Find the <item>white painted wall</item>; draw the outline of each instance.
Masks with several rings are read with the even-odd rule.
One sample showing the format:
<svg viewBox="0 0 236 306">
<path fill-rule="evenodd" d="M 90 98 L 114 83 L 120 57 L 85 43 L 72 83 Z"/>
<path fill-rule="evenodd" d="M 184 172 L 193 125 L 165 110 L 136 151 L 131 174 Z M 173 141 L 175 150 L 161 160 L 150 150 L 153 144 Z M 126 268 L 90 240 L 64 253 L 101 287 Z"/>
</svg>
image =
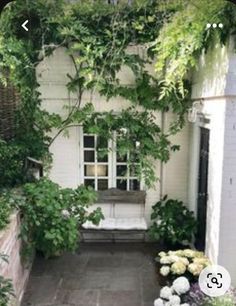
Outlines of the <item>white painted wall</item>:
<svg viewBox="0 0 236 306">
<path fill-rule="evenodd" d="M 226 99 L 225 123 L 224 142 L 224 157 L 222 181 L 221 213 L 220 224 L 219 241 L 219 245 L 218 262 L 226 267 L 231 273 L 232 278 L 235 285 L 236 285 L 236 266 L 235 262 L 236 252 L 236 224 L 235 220 L 236 212 L 236 95 Z"/>
<path fill-rule="evenodd" d="M 236 283 L 236 267 L 235 263 L 236 251 L 236 224 L 235 220 L 236 212 L 236 190 L 234 185 L 236 178 L 236 81 L 236 57 L 231 43 L 226 47 L 221 47 L 217 46 L 206 55 L 202 55 L 198 68 L 194 74 L 193 94 L 192 99 L 197 100 L 204 99 L 200 112 L 202 116 L 210 119 L 210 124 L 195 123 L 191 128 L 190 178 L 189 199 L 191 207 L 196 209 L 197 191 L 198 156 L 199 146 L 199 131 L 200 125 L 210 129 L 209 178 L 208 186 L 209 192 L 206 243 L 207 241 L 207 253 L 214 263 L 220 264 L 226 267 L 230 271 L 234 286 Z"/>
<path fill-rule="evenodd" d="M 76 96 L 69 96 L 66 86 L 68 82 L 67 73 L 73 74 L 74 70 L 70 59 L 63 48 L 58 48 L 53 55 L 47 58 L 38 66 L 37 71 L 38 80 L 40 84 L 40 91 L 42 95 L 42 107 L 50 112 L 59 113 L 66 116 L 67 111 L 62 107 L 65 105 L 74 105 Z M 70 138 L 63 137 L 61 134 L 56 140 L 51 147 L 51 151 L 53 155 L 53 164 L 50 173 L 50 178 L 64 187 L 75 187 L 82 183 L 80 175 L 80 163 L 79 140 L 80 128 L 70 128 Z M 171 197 L 180 199 L 187 203 L 188 165 L 188 125 L 182 132 L 173 138 L 173 143 L 181 145 L 181 151 L 172 154 L 171 160 L 168 164 L 164 165 L 163 190 L 166 193 Z M 125 108 L 129 107 L 130 103 L 119 97 L 112 99 L 108 102 L 96 92 L 92 96 L 89 92 L 84 95 L 83 104 L 91 101 L 97 111 L 108 111 L 113 110 L 118 112 Z M 145 217 L 149 220 L 152 206 L 160 199 L 160 183 L 157 182 L 154 189 L 147 190 L 145 210 Z M 134 76 L 129 69 L 125 68 L 120 71 L 119 76 L 122 83 L 128 85 L 132 84 L 134 80 Z M 134 47 L 127 52 L 138 52 L 144 54 L 145 50 L 140 47 Z M 157 176 L 160 177 L 160 163 L 156 161 L 155 166 Z M 166 128 L 172 116 L 168 114 L 165 124 Z M 160 124 L 161 115 L 157 113 L 156 116 L 157 120 Z M 127 207 L 127 215 L 131 216 L 132 210 Z M 148 69 L 154 69 L 149 64 Z M 133 211 L 135 216 L 139 211 Z"/>
</svg>

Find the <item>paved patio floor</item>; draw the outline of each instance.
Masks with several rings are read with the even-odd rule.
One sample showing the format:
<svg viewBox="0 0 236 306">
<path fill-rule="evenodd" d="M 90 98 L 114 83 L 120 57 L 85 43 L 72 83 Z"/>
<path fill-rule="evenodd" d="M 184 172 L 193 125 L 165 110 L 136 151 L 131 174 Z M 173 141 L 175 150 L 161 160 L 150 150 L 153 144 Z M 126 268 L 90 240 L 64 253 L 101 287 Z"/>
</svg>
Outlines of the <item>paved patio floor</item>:
<svg viewBox="0 0 236 306">
<path fill-rule="evenodd" d="M 159 291 L 156 270 L 153 258 L 158 252 L 153 245 L 147 244 L 126 243 L 124 244 L 101 243 L 97 244 L 85 244 L 81 245 L 79 251 L 75 254 L 66 254 L 60 258 L 54 259 L 46 260 L 39 256 L 36 257 L 25 295 L 21 306 L 33 305 L 42 306 L 65 306 L 69 305 L 88 306 L 153 306 L 154 299 L 158 297 Z"/>
</svg>

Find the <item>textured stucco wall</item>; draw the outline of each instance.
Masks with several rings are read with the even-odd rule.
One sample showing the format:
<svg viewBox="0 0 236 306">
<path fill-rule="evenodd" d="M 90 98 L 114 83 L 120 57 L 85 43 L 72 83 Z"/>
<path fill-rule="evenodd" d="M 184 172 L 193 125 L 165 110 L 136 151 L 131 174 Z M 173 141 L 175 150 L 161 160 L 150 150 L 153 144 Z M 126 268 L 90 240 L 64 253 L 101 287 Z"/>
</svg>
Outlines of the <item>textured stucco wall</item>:
<svg viewBox="0 0 236 306">
<path fill-rule="evenodd" d="M 76 95 L 69 96 L 68 92 L 65 85 L 68 83 L 67 72 L 74 74 L 73 66 L 63 47 L 55 51 L 53 55 L 43 61 L 38 67 L 37 72 L 40 85 L 40 90 L 42 94 L 42 107 L 49 111 L 67 115 L 63 107 L 66 103 L 72 105 L 76 102 Z M 65 187 L 75 187 L 82 183 L 80 172 L 80 164 L 79 137 L 81 132 L 81 128 L 70 128 L 70 138 L 60 135 L 50 148 L 53 155 L 53 164 L 50 173 L 51 179 Z M 164 165 L 163 191 L 171 197 L 182 199 L 187 202 L 188 153 L 188 125 L 184 130 L 173 139 L 173 143 L 181 144 L 181 151 L 172 154 L 171 160 L 168 164 Z M 130 103 L 119 97 L 112 99 L 108 102 L 96 93 L 92 95 L 89 92 L 84 94 L 83 103 L 92 102 L 97 111 L 108 111 L 113 110 L 118 112 L 125 108 L 129 107 Z M 148 221 L 151 211 L 151 207 L 160 197 L 160 183 L 157 182 L 155 188 L 147 191 L 147 195 L 145 209 L 145 214 Z M 134 80 L 134 75 L 128 68 L 124 68 L 119 73 L 119 78 L 123 84 L 132 84 Z M 132 47 L 128 52 L 139 52 L 146 53 L 142 48 L 136 48 Z M 156 172 L 159 177 L 160 171 L 160 162 L 155 163 Z M 156 117 L 157 122 L 161 123 L 161 116 L 157 112 Z M 165 124 L 166 128 L 170 119 L 167 115 Z M 154 69 L 150 64 L 147 69 Z M 127 210 L 127 215 L 132 212 Z"/>
</svg>

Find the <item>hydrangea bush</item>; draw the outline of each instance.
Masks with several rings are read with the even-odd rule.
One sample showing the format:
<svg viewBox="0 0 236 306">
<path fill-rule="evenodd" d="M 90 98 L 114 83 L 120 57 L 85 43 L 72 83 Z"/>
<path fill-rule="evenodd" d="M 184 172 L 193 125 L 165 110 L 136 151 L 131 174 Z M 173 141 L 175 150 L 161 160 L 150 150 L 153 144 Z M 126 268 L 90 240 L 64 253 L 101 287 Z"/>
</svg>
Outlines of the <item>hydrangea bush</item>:
<svg viewBox="0 0 236 306">
<path fill-rule="evenodd" d="M 236 301 L 235 290 L 232 289 L 224 295 L 220 297 L 210 297 L 204 294 L 201 290 L 197 282 L 190 286 L 189 280 L 185 277 L 181 276 L 174 281 L 171 286 L 166 286 L 161 289 L 160 293 L 160 297 L 154 301 L 154 306 L 236 306 Z"/>
<path fill-rule="evenodd" d="M 185 295 L 190 289 L 190 284 L 187 278 L 182 276 L 183 277 L 178 277 L 172 284 L 172 286 L 166 286 L 161 289 L 160 294 L 160 298 L 156 299 L 154 302 L 154 306 L 175 306 L 180 305 L 185 306 L 189 306 L 189 304 L 187 303 L 181 303 L 185 300 L 183 300 L 183 295 Z"/>
<path fill-rule="evenodd" d="M 187 277 L 190 281 L 194 281 L 200 274 L 203 269 L 211 264 L 210 260 L 205 256 L 203 252 L 196 251 L 189 249 L 184 249 L 186 250 L 181 250 L 164 252 L 160 252 L 157 261 L 161 264 L 160 273 L 162 276 L 166 277 L 174 278 L 182 275 Z"/>
<path fill-rule="evenodd" d="M 193 239 L 197 229 L 197 222 L 194 216 L 194 213 L 187 208 L 182 201 L 177 200 L 173 199 L 169 199 L 165 195 L 164 198 L 157 202 L 152 208 L 151 219 L 153 222 L 149 229 L 149 234 L 151 239 L 165 244 L 169 246 L 169 248 L 175 249 L 182 245 L 187 246 L 191 243 Z"/>
<path fill-rule="evenodd" d="M 182 250 L 163 252 L 159 252 L 158 262 L 162 265 L 160 269 L 160 274 L 173 280 L 168 282 L 168 286 L 163 287 L 160 292 L 160 297 L 154 301 L 154 306 L 236 306 L 236 297 L 235 290 L 232 289 L 223 296 L 219 297 L 209 297 L 202 292 L 198 284 L 198 277 L 203 269 L 211 264 L 210 260 L 201 252 L 189 249 Z"/>
<path fill-rule="evenodd" d="M 99 224 L 100 220 L 104 218 L 100 207 L 89 213 L 89 206 L 96 201 L 96 194 L 92 188 L 88 188 L 84 186 L 80 186 L 76 189 L 62 188 L 57 184 L 45 178 L 34 183 L 26 184 L 23 189 L 23 200 L 18 204 L 22 214 L 23 220 L 21 228 L 21 237 L 24 242 L 25 246 L 24 250 L 27 255 L 35 249 L 43 253 L 45 257 L 52 257 L 61 255 L 64 251 L 75 251 L 78 246 L 79 240 L 79 230 L 83 223 L 87 221 L 92 221 L 95 225 Z"/>
</svg>

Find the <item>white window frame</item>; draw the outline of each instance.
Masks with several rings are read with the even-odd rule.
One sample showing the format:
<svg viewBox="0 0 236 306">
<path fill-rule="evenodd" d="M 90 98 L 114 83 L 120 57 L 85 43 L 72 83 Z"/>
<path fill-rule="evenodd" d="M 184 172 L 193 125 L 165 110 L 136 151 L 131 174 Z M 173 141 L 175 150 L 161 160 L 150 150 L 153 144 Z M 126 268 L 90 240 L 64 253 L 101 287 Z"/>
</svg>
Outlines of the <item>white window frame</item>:
<svg viewBox="0 0 236 306">
<path fill-rule="evenodd" d="M 108 188 L 117 188 L 117 179 L 121 179 L 124 178 L 127 182 L 127 187 L 125 191 L 130 191 L 130 183 L 131 179 L 139 181 L 140 187 L 138 190 L 144 190 L 144 186 L 143 181 L 137 177 L 131 176 L 129 171 L 126 177 L 117 176 L 117 165 L 124 165 L 128 166 L 128 162 L 117 162 L 116 141 L 114 140 L 108 140 L 108 162 L 97 162 L 97 154 L 95 149 L 95 162 L 84 162 L 84 151 L 94 150 L 88 148 L 84 148 L 84 136 L 95 136 L 95 140 L 98 136 L 94 134 L 83 133 L 83 128 L 80 129 L 79 153 L 80 156 L 79 161 L 80 181 L 83 185 L 86 179 L 95 179 L 95 190 L 98 190 L 98 179 L 108 179 Z M 106 177 L 96 176 L 96 172 L 94 177 L 86 176 L 84 170 L 85 165 L 90 165 L 90 164 L 95 166 L 100 165 L 108 165 L 108 176 Z M 114 134 L 114 139 L 116 139 L 116 134 Z"/>
</svg>

